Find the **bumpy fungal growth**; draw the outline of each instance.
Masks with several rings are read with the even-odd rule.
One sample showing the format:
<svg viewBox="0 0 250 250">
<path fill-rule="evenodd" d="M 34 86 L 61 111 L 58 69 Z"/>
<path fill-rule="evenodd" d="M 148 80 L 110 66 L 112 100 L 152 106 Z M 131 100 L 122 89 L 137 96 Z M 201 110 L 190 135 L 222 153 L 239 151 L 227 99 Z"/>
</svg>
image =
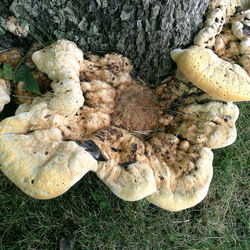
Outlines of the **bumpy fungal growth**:
<svg viewBox="0 0 250 250">
<path fill-rule="evenodd" d="M 224 103 L 218 102 L 212 101 L 214 102 L 208 102 L 204 104 L 199 104 L 195 103 L 191 104 L 179 109 L 183 114 L 185 121 L 180 132 L 180 136 L 185 139 L 194 144 L 199 144 L 212 149 L 221 148 L 230 145 L 235 141 L 237 137 L 237 133 L 235 123 L 237 119 L 239 114 L 239 110 L 237 106 L 231 103 Z M 171 125 L 173 129 L 181 125 L 177 118 Z"/>
<path fill-rule="evenodd" d="M 209 9 L 204 23 L 204 27 L 198 32 L 194 39 L 194 44 L 203 47 L 207 48 L 211 48 L 214 44 L 216 35 L 218 35 L 221 31 L 223 26 L 226 21 L 227 17 L 233 14 L 236 10 L 236 6 L 238 6 L 239 2 L 235 0 L 214 0 L 210 1 Z"/>
<path fill-rule="evenodd" d="M 250 31 L 249 33 L 250 27 L 250 10 L 246 10 L 238 13 L 236 15 L 231 17 L 227 23 L 227 26 L 223 27 L 222 33 L 217 36 L 215 40 L 214 49 L 215 53 L 223 59 L 232 62 L 237 61 L 250 75 Z"/>
<path fill-rule="evenodd" d="M 32 102 L 23 102 L 17 109 L 15 115 L 0 122 L 0 168 L 6 176 L 28 195 L 40 199 L 49 199 L 64 193 L 89 171 L 93 171 L 110 189 L 113 193 L 124 200 L 135 201 L 144 198 L 158 206 L 171 211 L 179 211 L 196 205 L 207 195 L 212 176 L 212 165 L 213 155 L 210 149 L 226 146 L 233 142 L 236 136 L 235 124 L 238 114 L 238 108 L 230 103 L 222 104 L 192 85 L 173 78 L 156 89 L 150 89 L 130 76 L 132 66 L 128 59 L 116 54 L 108 54 L 102 58 L 95 56 L 82 60 L 74 44 L 67 41 L 58 41 L 46 49 L 36 52 L 32 57 L 39 69 L 52 77 L 51 88 L 44 95 L 32 98 Z M 79 56 L 75 56 L 75 51 Z M 218 137 L 223 137 L 220 141 Z"/>
<path fill-rule="evenodd" d="M 26 37 L 28 35 L 29 31 L 29 26 L 26 22 L 26 24 L 20 24 L 18 20 L 13 16 L 11 16 L 7 19 L 6 24 L 6 29 L 10 32 L 20 37 Z"/>
<path fill-rule="evenodd" d="M 50 79 L 54 80 L 51 85 L 51 86 L 54 91 L 54 97 L 51 99 L 49 104 L 51 109 L 63 114 L 70 114 L 77 111 L 79 107 L 83 105 L 84 99 L 81 93 L 80 88 L 79 76 L 80 64 L 83 60 L 83 54 L 81 50 L 72 42 L 64 40 L 60 40 L 45 49 L 33 53 L 32 58 L 33 62 L 37 65 L 38 69 L 48 75 Z"/>
<path fill-rule="evenodd" d="M 0 113 L 3 110 L 4 106 L 5 105 L 10 102 L 10 86 L 8 82 L 2 78 L 0 78 Z"/>
<path fill-rule="evenodd" d="M 59 40 L 50 46 L 38 51 L 32 54 L 32 58 L 33 62 L 37 65 L 38 69 L 48 75 L 50 79 L 57 81 L 62 81 L 66 79 L 71 79 L 75 81 L 79 81 L 79 74 L 80 64 L 83 60 L 83 52 L 76 47 L 75 43 L 65 40 Z"/>
<path fill-rule="evenodd" d="M 207 93 L 221 100 L 228 101 L 250 101 L 250 78 L 247 72 L 243 68 L 236 64 L 231 63 L 221 59 L 209 49 L 198 47 L 200 46 L 192 46 L 187 49 L 181 50 L 179 49 L 172 51 L 172 58 L 177 64 L 178 69 L 194 84 L 201 89 Z"/>
<path fill-rule="evenodd" d="M 21 51 L 16 49 L 10 49 L 12 50 L 5 51 L 1 53 L 0 54 L 0 65 L 3 65 L 4 63 L 8 63 L 10 66 L 14 68 L 18 63 L 22 56 Z M 10 102 L 11 85 L 9 80 L 5 80 L 4 78 L 0 77 L 0 112 L 3 110 L 4 106 Z"/>
<path fill-rule="evenodd" d="M 250 4 L 249 4 L 248 0 L 242 0 L 244 1 L 236 0 L 211 0 L 205 22 L 204 21 L 204 26 L 198 33 L 195 37 L 194 40 L 194 44 L 205 48 L 211 48 L 214 46 L 217 35 L 221 33 L 223 26 L 228 20 L 232 15 L 234 15 L 237 10 L 237 8 L 245 8 L 249 7 Z M 238 30 L 239 24 L 240 23 L 238 23 L 234 25 L 236 25 Z"/>
<path fill-rule="evenodd" d="M 184 209 L 189 208 L 200 202 L 204 199 L 207 194 L 212 177 L 213 173 L 212 162 L 213 158 L 213 154 L 210 149 L 201 147 L 192 148 L 189 152 L 178 151 L 176 159 L 179 164 L 178 168 L 180 172 L 184 174 L 178 175 L 175 170 L 168 167 L 168 165 L 158 163 L 154 174 L 159 176 L 158 183 L 158 191 L 147 197 L 147 200 L 156 205 L 167 210 L 172 211 L 179 211 L 180 209 Z M 192 156 L 192 151 L 197 152 L 194 154 L 199 156 L 195 158 L 195 162 L 190 161 L 190 156 Z M 191 165 L 189 169 L 185 169 L 186 165 L 187 164 Z M 190 172 L 185 173 L 185 170 Z"/>
</svg>

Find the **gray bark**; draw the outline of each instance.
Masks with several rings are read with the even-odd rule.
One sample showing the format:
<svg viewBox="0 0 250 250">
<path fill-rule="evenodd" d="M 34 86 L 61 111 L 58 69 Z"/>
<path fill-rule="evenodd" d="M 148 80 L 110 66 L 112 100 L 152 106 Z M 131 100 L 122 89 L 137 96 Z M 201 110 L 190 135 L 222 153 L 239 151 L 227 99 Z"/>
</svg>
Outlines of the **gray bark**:
<svg viewBox="0 0 250 250">
<path fill-rule="evenodd" d="M 3 0 L 5 4 L 0 11 L 1 17 L 11 13 L 21 20 L 27 21 L 30 25 L 31 31 L 29 36 L 25 39 L 18 39 L 6 33 L 0 37 L 0 43 L 2 47 L 11 46 L 16 43 L 25 44 L 30 44 L 32 41 L 37 40 L 45 42 L 63 38 L 75 41 L 83 51 L 100 54 L 111 52 L 121 53 L 131 59 L 137 74 L 143 79 L 155 86 L 172 70 L 173 64 L 170 57 L 170 51 L 175 48 L 180 47 L 185 47 L 191 44 L 194 36 L 201 27 L 205 12 L 208 6 L 209 0 L 69 0 L 15 0 L 11 3 L 7 0 Z"/>
</svg>

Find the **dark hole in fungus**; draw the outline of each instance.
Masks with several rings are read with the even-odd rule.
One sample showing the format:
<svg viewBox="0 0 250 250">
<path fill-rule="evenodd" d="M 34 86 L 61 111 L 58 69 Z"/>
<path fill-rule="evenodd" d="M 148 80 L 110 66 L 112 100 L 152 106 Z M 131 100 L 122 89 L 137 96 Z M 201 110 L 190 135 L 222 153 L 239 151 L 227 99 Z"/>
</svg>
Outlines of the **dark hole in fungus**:
<svg viewBox="0 0 250 250">
<path fill-rule="evenodd" d="M 34 184 L 34 179 L 32 179 L 31 182 L 31 184 Z"/>
<path fill-rule="evenodd" d="M 247 35 L 250 35 L 250 27 L 246 26 L 244 26 L 243 29 L 243 33 Z"/>
<path fill-rule="evenodd" d="M 76 141 L 77 144 L 82 147 L 93 156 L 96 160 L 101 161 L 106 161 L 101 154 L 100 150 L 96 144 L 91 140 L 85 140 L 83 143 L 79 141 Z"/>
<path fill-rule="evenodd" d="M 121 150 L 113 147 L 111 147 L 111 150 L 115 152 L 121 152 Z"/>
<path fill-rule="evenodd" d="M 46 150 L 45 155 L 48 155 L 48 151 L 47 152 Z"/>
<path fill-rule="evenodd" d="M 232 117 L 230 116 L 225 116 L 224 119 L 225 123 L 226 122 L 232 119 Z"/>
<path fill-rule="evenodd" d="M 133 144 L 132 147 L 132 154 L 135 154 L 137 150 L 137 144 Z"/>
</svg>

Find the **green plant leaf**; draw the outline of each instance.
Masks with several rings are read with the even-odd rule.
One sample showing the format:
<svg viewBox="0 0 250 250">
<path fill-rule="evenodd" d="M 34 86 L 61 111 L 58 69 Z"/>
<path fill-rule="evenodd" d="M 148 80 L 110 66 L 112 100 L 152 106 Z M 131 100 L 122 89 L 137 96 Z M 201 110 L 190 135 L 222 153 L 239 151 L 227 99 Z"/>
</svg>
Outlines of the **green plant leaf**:
<svg viewBox="0 0 250 250">
<path fill-rule="evenodd" d="M 1 75 L 4 79 L 8 80 L 12 80 L 14 77 L 14 71 L 13 71 L 11 66 L 7 63 L 4 63 L 3 65 L 3 69 L 0 69 L 0 77 Z"/>
<path fill-rule="evenodd" d="M 37 81 L 34 78 L 31 72 L 29 67 L 27 65 L 23 64 L 16 70 L 15 76 L 18 81 L 22 81 L 25 82 L 24 90 L 25 90 L 39 94 L 41 94 Z"/>
<path fill-rule="evenodd" d="M 11 66 L 7 63 L 5 63 L 4 62 L 3 67 L 4 72 L 12 74 L 14 73 Z"/>
</svg>

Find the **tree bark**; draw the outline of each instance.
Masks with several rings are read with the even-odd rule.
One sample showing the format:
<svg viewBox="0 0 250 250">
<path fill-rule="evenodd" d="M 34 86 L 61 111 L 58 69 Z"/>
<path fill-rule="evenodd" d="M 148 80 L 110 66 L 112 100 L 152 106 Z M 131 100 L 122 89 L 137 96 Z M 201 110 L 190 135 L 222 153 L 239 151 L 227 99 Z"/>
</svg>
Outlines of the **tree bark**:
<svg viewBox="0 0 250 250">
<path fill-rule="evenodd" d="M 0 9 L 0 14 L 5 16 L 11 13 L 20 20 L 24 20 L 28 22 L 30 26 L 30 35 L 25 39 L 18 39 L 6 34 L 0 36 L 0 44 L 2 44 L 2 48 L 10 46 L 19 42 L 21 45 L 30 43 L 35 40 L 44 42 L 64 38 L 74 41 L 83 51 L 100 54 L 115 52 L 125 55 L 132 61 L 136 73 L 143 79 L 152 85 L 156 85 L 165 77 L 169 74 L 173 67 L 170 55 L 171 50 L 178 47 L 185 47 L 191 44 L 194 36 L 201 27 L 204 16 L 210 0 L 95 0 L 15 0 L 9 5 L 10 1 L 4 0 L 5 4 L 4 8 Z"/>
</svg>

